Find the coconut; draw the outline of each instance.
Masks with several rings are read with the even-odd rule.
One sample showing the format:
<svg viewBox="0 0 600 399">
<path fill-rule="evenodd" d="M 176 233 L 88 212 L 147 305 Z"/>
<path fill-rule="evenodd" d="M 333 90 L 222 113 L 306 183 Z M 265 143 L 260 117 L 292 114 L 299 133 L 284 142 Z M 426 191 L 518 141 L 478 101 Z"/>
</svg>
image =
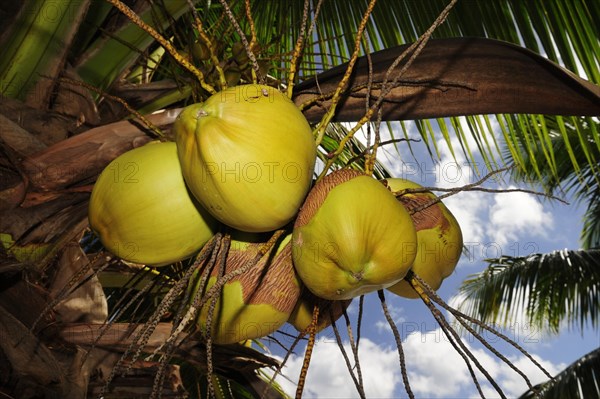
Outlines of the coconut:
<svg viewBox="0 0 600 399">
<path fill-rule="evenodd" d="M 213 236 L 217 223 L 190 195 L 185 185 L 178 159 L 176 145 L 172 142 L 165 143 L 153 142 L 125 153 L 113 160 L 103 171 L 98 178 L 92 191 L 89 206 L 89 223 L 91 228 L 99 237 L 105 248 L 124 260 L 136 263 L 161 266 L 182 260 L 194 254 Z"/>
<path fill-rule="evenodd" d="M 294 103 L 277 90 L 271 87 L 253 84 L 231 87 L 208 98 L 205 102 L 188 106 L 180 114 L 174 125 L 179 157 L 185 179 L 191 191 L 205 208 L 218 220 L 238 230 L 249 232 L 263 232 L 275 230 L 290 222 L 297 212 L 310 187 L 316 156 L 316 148 L 309 124 Z"/>
<path fill-rule="evenodd" d="M 436 202 L 437 196 L 430 192 L 420 192 L 418 193 L 401 193 L 397 198 L 410 212 L 417 234 L 417 254 L 412 267 L 413 272 L 423 279 L 432 289 L 437 290 L 441 285 L 443 280 L 453 272 L 461 255 L 463 244 L 462 233 L 458 222 L 452 213 L 441 201 Z M 407 189 L 422 189 L 421 185 L 405 179 L 395 178 L 386 179 L 387 185 L 392 191 L 397 192 Z M 387 289 L 396 294 L 408 298 L 419 298 L 418 294 L 407 281 L 403 280 Z"/>
<path fill-rule="evenodd" d="M 300 279 L 311 292 L 321 298 L 332 300 L 348 299 L 393 285 L 405 276 L 414 260 L 416 249 L 416 233 L 410 216 L 402 204 L 378 181 L 358 171 L 344 169 L 332 173 L 316 184 L 309 194 L 296 220 L 293 231 L 293 260 Z"/>
<path fill-rule="evenodd" d="M 318 306 L 319 310 L 319 316 L 316 328 L 316 332 L 320 332 L 332 324 L 332 317 L 334 322 L 341 317 L 352 301 L 352 300 L 333 301 L 320 298 L 314 295 L 307 289 L 303 289 L 297 302 L 287 322 L 292 325 L 298 332 L 305 332 L 312 322 L 313 317 L 314 305 Z"/>
<path fill-rule="evenodd" d="M 262 337 L 274 332 L 287 321 L 300 295 L 300 287 L 293 268 L 291 254 L 291 234 L 288 234 L 249 271 L 233 278 L 224 285 L 214 309 L 210 335 L 213 341 L 218 344 L 229 344 Z M 224 275 L 237 270 L 255 259 L 259 249 L 267 240 L 261 235 L 234 236 L 227 256 Z M 196 323 L 200 331 L 205 333 L 208 320 L 210 298 L 200 311 Z M 215 266 L 203 292 L 205 294 L 218 280 L 218 267 Z M 200 288 L 200 279 L 196 275 L 191 281 L 190 286 L 196 294 Z"/>
</svg>

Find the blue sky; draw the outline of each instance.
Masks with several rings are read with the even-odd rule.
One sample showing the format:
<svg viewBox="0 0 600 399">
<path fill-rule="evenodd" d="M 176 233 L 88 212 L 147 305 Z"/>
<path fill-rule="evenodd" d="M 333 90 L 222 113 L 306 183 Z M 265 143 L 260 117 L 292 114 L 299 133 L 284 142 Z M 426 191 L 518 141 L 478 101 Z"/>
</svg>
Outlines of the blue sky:
<svg viewBox="0 0 600 399">
<path fill-rule="evenodd" d="M 501 254 L 524 256 L 531 253 L 580 248 L 578 240 L 584 206 L 573 204 L 567 205 L 523 193 L 497 193 L 463 192 L 448 198 L 444 202 L 457 218 L 462 229 L 465 243 L 472 250 L 470 256 L 463 255 L 453 275 L 446 279 L 438 292 L 447 302 L 457 304 L 457 288 L 468 275 L 483 270 L 486 265 L 483 259 Z M 402 337 L 410 385 L 416 398 L 464 398 L 479 397 L 464 362 L 452 348 L 428 310 L 419 300 L 409 300 L 387 293 L 386 300 Z M 376 294 L 366 296 L 360 350 L 360 359 L 367 398 L 400 398 L 407 397 L 402 381 L 397 351 L 393 336 L 384 316 Z M 533 330 L 516 308 L 517 317 L 502 331 L 536 358 L 551 374 L 555 374 L 581 356 L 600 345 L 600 332 L 587 328 L 582 331 L 563 328 L 558 336 Z M 399 154 L 393 150 L 386 154 L 381 151 L 379 158 L 394 176 L 408 178 L 426 186 L 454 187 L 473 182 L 478 179 L 477 174 L 469 170 L 465 158 L 459 155 L 454 160 L 440 140 L 441 159 L 433 162 L 421 147 L 416 154 L 425 173 L 419 173 L 401 161 L 414 161 L 403 145 L 399 145 Z M 305 390 L 305 398 L 349 398 L 358 396 L 330 327 L 321 333 L 312 358 Z M 462 339 L 510 398 L 520 395 L 527 387 L 523 379 L 477 342 L 466 332 Z M 492 345 L 522 370 L 534 384 L 546 380 L 542 373 L 519 352 L 490 334 L 485 334 Z M 302 346 L 289 360 L 285 372 L 293 382 L 299 374 L 304 351 Z M 480 374 L 478 379 L 487 398 L 499 396 Z M 350 307 L 350 316 L 356 326 L 358 303 L 356 299 Z M 296 385 L 281 378 L 280 383 L 293 396 Z M 337 322 L 348 350 L 349 345 L 343 322 Z M 282 356 L 283 352 L 275 346 L 270 346 L 275 355 Z M 507 183 L 500 182 L 500 187 L 510 187 Z M 289 326 L 283 329 L 294 332 Z"/>
</svg>

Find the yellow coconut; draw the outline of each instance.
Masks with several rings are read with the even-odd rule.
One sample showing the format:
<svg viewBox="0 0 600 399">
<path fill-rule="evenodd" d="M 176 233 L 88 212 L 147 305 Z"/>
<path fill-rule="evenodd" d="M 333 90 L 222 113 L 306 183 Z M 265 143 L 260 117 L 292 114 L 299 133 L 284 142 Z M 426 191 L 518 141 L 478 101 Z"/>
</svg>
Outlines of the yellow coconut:
<svg viewBox="0 0 600 399">
<path fill-rule="evenodd" d="M 249 271 L 233 278 L 224 285 L 216 303 L 213 315 L 210 335 L 216 344 L 228 344 L 263 337 L 274 332 L 287 321 L 300 295 L 300 288 L 293 268 L 291 254 L 291 234 L 288 234 Z M 234 236 L 227 257 L 223 276 L 242 267 L 255 259 L 260 247 L 268 238 L 256 235 Z M 196 324 L 201 332 L 206 333 L 208 321 L 210 299 L 199 312 Z M 218 267 L 214 268 L 203 292 L 204 296 L 218 280 Z M 190 284 L 195 294 L 201 289 L 199 276 L 195 276 Z"/>
<path fill-rule="evenodd" d="M 348 300 L 334 301 L 319 298 L 311 293 L 308 289 L 303 289 L 297 302 L 287 322 L 292 325 L 298 332 L 306 331 L 312 322 L 314 306 L 317 305 L 319 309 L 319 314 L 316 331 L 319 332 L 331 325 L 333 320 L 334 321 L 341 317 L 352 301 L 351 299 Z"/>
<path fill-rule="evenodd" d="M 360 172 L 352 170 L 340 170 L 328 175 L 311 190 L 296 220 L 293 232 L 293 258 L 295 267 L 302 282 L 314 294 L 322 298 L 332 300 L 344 300 L 391 286 L 404 277 L 414 261 L 416 249 L 416 233 L 410 216 L 402 204 L 378 181 Z"/>
<path fill-rule="evenodd" d="M 205 102 L 188 106 L 181 113 L 174 125 L 179 157 L 185 179 L 191 191 L 203 206 L 218 220 L 238 230 L 250 232 L 263 232 L 275 230 L 290 222 L 297 212 L 310 187 L 316 156 L 316 148 L 309 124 L 294 103 L 275 88 L 255 84 L 231 87 L 208 98 Z"/>
<path fill-rule="evenodd" d="M 405 179 L 397 178 L 390 178 L 385 181 L 390 190 L 401 193 L 397 198 L 410 212 L 417 234 L 417 254 L 412 269 L 421 278 L 434 290 L 438 290 L 444 279 L 453 273 L 461 254 L 463 245 L 462 233 L 458 221 L 446 206 L 441 202 L 436 202 L 437 196 L 431 192 L 409 193 L 402 194 L 400 190 L 411 189 L 422 189 L 421 185 Z M 407 281 L 403 280 L 387 289 L 398 295 L 409 298 L 418 298 L 419 296 Z"/>
<path fill-rule="evenodd" d="M 113 160 L 102 172 L 94 185 L 89 204 L 89 221 L 91 229 L 96 232 L 105 247 L 120 258 L 132 262 L 157 266 L 169 264 L 186 258 L 197 252 L 212 235 L 217 223 L 190 195 L 185 185 L 178 160 L 176 146 L 174 142 L 164 143 L 153 142 L 125 153 Z"/>
</svg>

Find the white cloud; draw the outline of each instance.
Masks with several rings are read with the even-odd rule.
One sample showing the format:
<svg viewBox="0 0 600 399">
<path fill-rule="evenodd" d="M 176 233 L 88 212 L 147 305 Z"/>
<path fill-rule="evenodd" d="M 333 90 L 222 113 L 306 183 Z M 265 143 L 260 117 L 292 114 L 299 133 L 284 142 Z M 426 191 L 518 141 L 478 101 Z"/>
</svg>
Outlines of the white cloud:
<svg viewBox="0 0 600 399">
<path fill-rule="evenodd" d="M 383 320 L 377 320 L 374 325 L 379 334 L 391 331 L 391 328 L 388 322 Z"/>
<path fill-rule="evenodd" d="M 306 398 L 349 398 L 358 396 L 356 389 L 337 344 L 328 340 L 318 340 L 315 346 L 311 360 L 303 395 Z M 372 398 L 389 398 L 394 396 L 394 390 L 400 379 L 397 348 L 381 346 L 367 338 L 362 338 L 360 342 L 359 356 L 366 396 Z M 292 381 L 297 381 L 302 366 L 304 353 L 301 355 L 292 355 L 289 359 L 283 372 L 291 381 L 278 377 L 278 381 L 286 392 L 294 397 L 296 386 Z M 344 348 L 350 359 L 354 365 L 350 344 L 346 341 Z"/>
<path fill-rule="evenodd" d="M 553 216 L 551 212 L 544 211 L 543 205 L 530 194 L 518 192 L 514 193 L 500 193 L 494 195 L 494 201 L 489 210 L 489 216 L 490 222 L 487 233 L 491 240 L 497 243 L 501 248 L 506 246 L 510 242 L 517 240 L 521 237 L 531 238 L 536 237 L 546 238 L 548 230 L 552 228 L 553 224 Z M 515 188 L 513 185 L 508 188 Z"/>
<path fill-rule="evenodd" d="M 463 242 L 466 244 L 481 243 L 484 238 L 485 231 L 484 227 L 486 224 L 482 217 L 482 215 L 489 206 L 488 201 L 481 193 L 469 192 L 462 192 L 447 198 L 443 202 L 455 217 L 460 225 L 463 236 Z"/>
</svg>

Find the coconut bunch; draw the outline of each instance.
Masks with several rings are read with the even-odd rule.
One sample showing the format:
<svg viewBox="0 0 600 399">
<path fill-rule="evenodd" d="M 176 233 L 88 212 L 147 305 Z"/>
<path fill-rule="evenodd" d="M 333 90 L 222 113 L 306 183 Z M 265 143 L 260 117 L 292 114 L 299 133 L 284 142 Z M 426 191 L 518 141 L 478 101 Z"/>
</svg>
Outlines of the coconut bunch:
<svg viewBox="0 0 600 399">
<path fill-rule="evenodd" d="M 420 186 L 406 180 L 390 179 L 383 183 L 359 171 L 344 169 L 329 174 L 311 188 L 316 156 L 316 149 L 310 125 L 290 99 L 272 87 L 253 84 L 228 88 L 199 103 L 184 108 L 174 124 L 175 143 L 152 143 L 118 156 L 102 173 L 92 191 L 89 213 L 90 225 L 107 249 L 127 261 L 155 266 L 168 265 L 196 254 L 217 230 L 225 230 L 233 236 L 228 252 L 215 254 L 215 259 L 225 259 L 223 264 L 209 270 L 199 269 L 189 283 L 188 297 L 197 303 L 197 298 L 208 296 L 196 319 L 198 330 L 210 334 L 215 343 L 233 343 L 268 335 L 287 321 L 299 331 L 306 331 L 312 320 L 312 311 L 316 306 L 322 314 L 316 330 L 324 328 L 341 316 L 354 297 L 385 289 L 406 297 L 416 297 L 415 289 L 403 279 L 411 269 L 435 290 L 452 271 L 460 255 L 462 238 L 458 224 L 447 208 L 430 193 L 404 193 L 396 197 L 393 193 Z M 293 231 L 268 252 L 262 253 L 273 230 L 292 227 Z M 220 291 L 211 290 L 217 284 Z"/>
</svg>

